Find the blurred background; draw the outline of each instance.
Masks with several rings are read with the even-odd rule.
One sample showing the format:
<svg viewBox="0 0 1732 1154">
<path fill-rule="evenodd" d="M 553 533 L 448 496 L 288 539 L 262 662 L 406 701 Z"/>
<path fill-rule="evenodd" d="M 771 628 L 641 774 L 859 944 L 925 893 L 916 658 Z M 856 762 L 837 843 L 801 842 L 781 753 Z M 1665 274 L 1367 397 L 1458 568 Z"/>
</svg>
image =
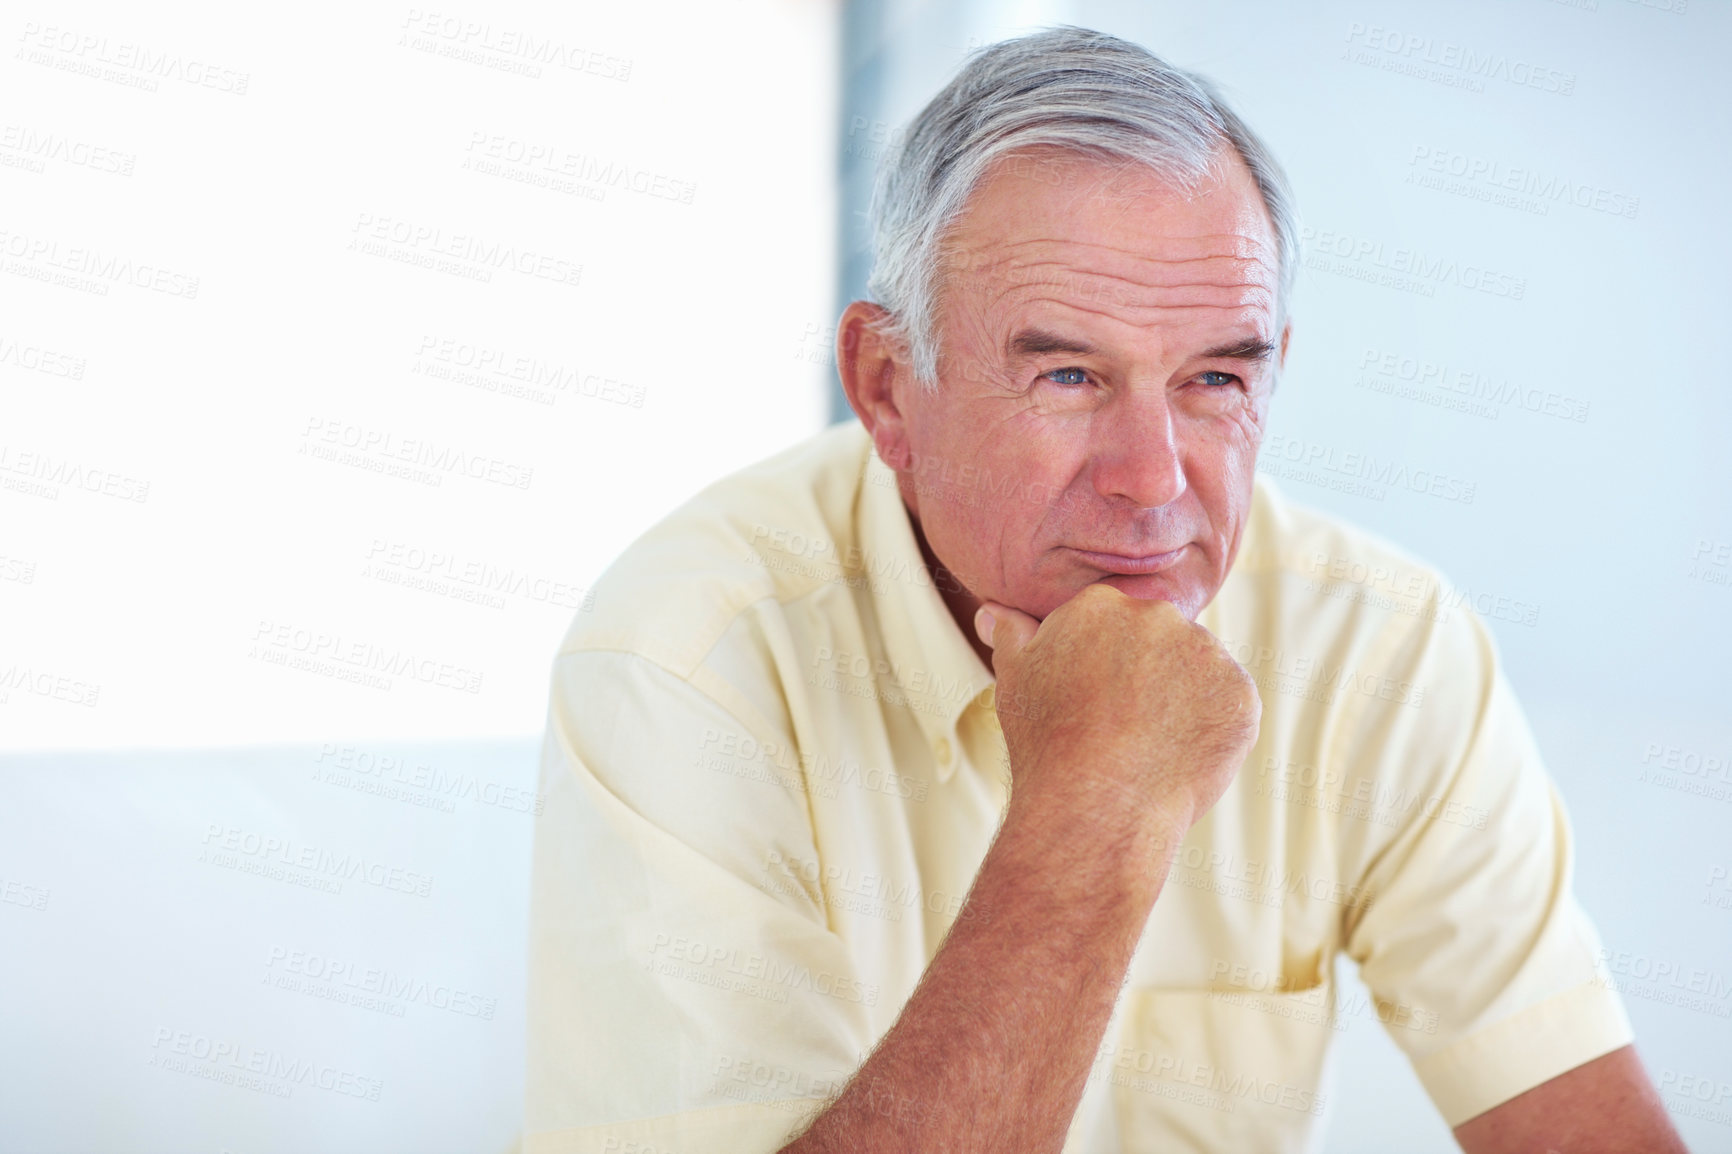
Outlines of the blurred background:
<svg viewBox="0 0 1732 1154">
<path fill-rule="evenodd" d="M 1694 1151 L 1732 1150 L 1732 410 L 1719 338 L 1732 307 L 1724 191 L 1732 177 L 1732 9 L 1719 0 L 960 2 L 507 3 L 448 8 L 361 3 L 261 10 L 67 1 L 12 9 L 0 95 L 0 1150 L 510 1151 L 518 1135 L 522 1075 L 524 930 L 539 743 L 552 653 L 599 573 L 635 536 L 706 484 L 848 416 L 834 376 L 834 319 L 869 271 L 864 220 L 872 171 L 903 125 L 975 47 L 1050 23 L 1096 26 L 1212 78 L 1287 166 L 1304 228 L 1293 343 L 1260 465 L 1294 497 L 1367 527 L 1440 567 L 1488 622 L 1575 823 L 1578 895 L 1599 924 L 1649 1069 Z M 1359 1014 L 1338 1034 L 1325 1151 L 1453 1150 L 1454 1143 L 1379 1022 Z M 1454 500 L 1388 486 L 1344 492 L 1332 463 L 1351 452 L 1451 477 Z"/>
</svg>

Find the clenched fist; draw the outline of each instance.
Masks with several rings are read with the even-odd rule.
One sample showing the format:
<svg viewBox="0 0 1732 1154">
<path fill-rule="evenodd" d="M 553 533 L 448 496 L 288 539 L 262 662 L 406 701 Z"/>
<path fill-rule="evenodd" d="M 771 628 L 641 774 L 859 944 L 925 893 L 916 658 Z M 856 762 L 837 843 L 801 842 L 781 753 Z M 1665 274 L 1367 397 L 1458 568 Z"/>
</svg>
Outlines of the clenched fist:
<svg viewBox="0 0 1732 1154">
<path fill-rule="evenodd" d="M 1133 598 L 1108 584 L 1091 583 L 1040 622 L 1012 608 L 988 601 L 976 615 L 976 632 L 992 647 L 999 701 L 1037 702 L 1037 710 L 999 710 L 1011 764 L 1013 802 L 1072 810 L 1077 819 L 1097 823 L 1154 823 L 1180 836 L 1219 799 L 1257 740 L 1262 703 L 1250 676 L 1207 629 L 1188 620 L 1169 601 Z"/>
</svg>

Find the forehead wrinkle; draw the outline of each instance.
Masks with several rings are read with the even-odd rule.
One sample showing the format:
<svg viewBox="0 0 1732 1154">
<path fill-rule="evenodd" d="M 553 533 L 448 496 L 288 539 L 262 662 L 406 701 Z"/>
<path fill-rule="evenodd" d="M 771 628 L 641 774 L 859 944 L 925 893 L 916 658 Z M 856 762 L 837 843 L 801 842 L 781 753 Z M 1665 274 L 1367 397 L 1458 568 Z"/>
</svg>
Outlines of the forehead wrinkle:
<svg viewBox="0 0 1732 1154">
<path fill-rule="evenodd" d="M 1027 285 L 1079 286 L 1085 293 L 1111 284 L 1135 288 L 1180 288 L 1188 286 L 1247 287 L 1273 287 L 1277 279 L 1274 269 L 1259 258 L 1222 255 L 1194 256 L 1172 261 L 1109 248 L 1115 258 L 1106 262 L 1079 262 L 1073 258 L 1022 259 L 1006 258 L 963 271 L 960 278 L 992 292 Z"/>
<path fill-rule="evenodd" d="M 1215 323 L 1224 330 L 1244 323 L 1253 329 L 1258 339 L 1266 339 L 1263 326 L 1257 323 L 1258 313 L 1246 317 L 1244 307 L 1225 307 L 1209 305 L 1192 305 L 1162 310 L 1168 316 L 1145 323 L 1139 323 L 1105 311 L 1066 303 L 1064 307 L 1079 313 L 1102 318 L 1115 324 L 1128 325 L 1138 330 L 1139 337 L 1145 340 L 1152 335 L 1167 330 L 1180 329 L 1192 322 L 1189 317 L 1181 321 L 1170 314 L 1181 309 L 1203 309 L 1228 314 Z M 1099 354 L 1110 362 L 1118 359 L 1128 346 L 1120 347 L 1110 342 L 1100 342 Z M 1002 356 L 1006 355 L 1006 341 L 1000 341 L 993 351 Z M 1004 337 L 1023 326 L 1017 323 L 1005 327 Z M 1171 335 L 1162 335 L 1161 346 L 1165 351 Z"/>
<path fill-rule="evenodd" d="M 1028 288 L 1074 289 L 1084 296 L 1098 295 L 1107 287 L 1119 288 L 1121 298 L 1125 291 L 1203 289 L 1268 289 L 1272 287 L 1269 277 L 1258 275 L 1264 270 L 1257 264 L 1234 261 L 1219 269 L 1162 269 L 1162 276 L 1134 276 L 1094 269 L 1084 270 L 1054 263 L 1026 266 L 1024 271 L 1035 275 L 988 277 L 986 291 L 1000 295 Z M 1217 270 L 1221 275 L 1211 276 Z"/>
<path fill-rule="evenodd" d="M 1108 300 L 1108 294 L 1097 292 L 1054 293 L 1048 290 L 1058 286 L 1039 284 L 1010 284 L 988 294 L 983 302 L 983 314 L 1025 315 L 1036 305 L 1048 305 L 1085 312 L 1140 327 L 1161 323 L 1161 314 L 1174 310 L 1203 308 L 1233 311 L 1273 312 L 1275 293 L 1271 286 L 1257 282 L 1242 282 L 1233 284 L 1191 283 L 1168 286 L 1135 285 L 1135 294 L 1116 294 Z"/>
<path fill-rule="evenodd" d="M 1128 243 L 1110 243 L 1069 236 L 1031 237 L 1005 243 L 1001 247 L 1008 251 L 1046 245 L 1087 249 L 1100 249 L 1137 258 L 1149 255 L 1150 250 L 1162 250 L 1152 259 L 1179 261 L 1225 256 L 1261 260 L 1265 250 L 1271 247 L 1255 236 L 1237 232 L 1174 236 L 1166 234 L 1127 238 Z"/>
<path fill-rule="evenodd" d="M 1220 265 L 1247 270 L 1271 268 L 1258 256 L 1241 256 L 1221 253 L 1191 256 L 1174 259 L 1127 250 L 1107 249 L 1112 254 L 1108 259 L 1080 260 L 1068 254 L 1054 254 L 1043 259 L 1009 259 L 990 266 L 983 266 L 981 271 L 1034 269 L 1047 267 L 1093 271 L 1100 270 L 1101 275 L 1119 275 L 1104 270 L 1111 268 L 1166 267 L 1179 268 L 1190 265 Z"/>
<path fill-rule="evenodd" d="M 1235 301 L 1225 302 L 1192 301 L 1139 310 L 1129 310 L 1068 302 L 1054 302 L 1060 309 L 1043 308 L 1033 312 L 1019 308 L 1010 312 L 1002 323 L 986 323 L 982 327 L 990 355 L 1010 357 L 1009 343 L 1013 335 L 1027 328 L 1072 338 L 1096 347 L 1099 353 L 1110 356 L 1123 334 L 1110 334 L 1097 327 L 1101 321 L 1141 334 L 1157 330 L 1177 331 L 1199 327 L 1245 330 L 1245 335 L 1268 341 L 1269 309 L 1256 302 Z"/>
<path fill-rule="evenodd" d="M 1100 250 L 1132 259 L 1179 263 L 1204 259 L 1235 258 L 1269 265 L 1278 253 L 1278 246 L 1251 235 L 1235 232 L 1203 234 L 1191 236 L 1161 236 L 1131 238 L 1129 244 L 1112 244 L 1066 236 L 1037 236 L 1008 240 L 986 237 L 972 244 L 962 240 L 954 246 L 954 255 L 998 253 L 999 257 L 968 262 L 969 267 L 988 268 L 1001 264 L 1035 263 L 1021 260 L 1021 252 L 1046 247 Z"/>
</svg>

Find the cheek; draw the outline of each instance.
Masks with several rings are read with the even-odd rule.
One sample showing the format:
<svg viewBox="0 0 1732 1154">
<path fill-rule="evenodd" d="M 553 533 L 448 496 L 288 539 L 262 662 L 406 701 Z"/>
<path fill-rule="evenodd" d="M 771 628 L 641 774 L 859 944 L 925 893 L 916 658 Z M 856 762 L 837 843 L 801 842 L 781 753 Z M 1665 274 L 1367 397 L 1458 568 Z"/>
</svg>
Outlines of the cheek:
<svg viewBox="0 0 1732 1154">
<path fill-rule="evenodd" d="M 1208 447 L 1206 459 L 1208 467 L 1203 474 L 1203 479 L 1209 490 L 1221 492 L 1237 491 L 1241 481 L 1254 470 L 1259 441 L 1241 435 L 1235 429 L 1230 435 L 1214 442 Z"/>
<path fill-rule="evenodd" d="M 983 456 L 974 460 L 975 469 L 967 474 L 953 474 L 949 482 L 940 484 L 929 478 L 922 486 L 922 500 L 932 504 L 932 534 L 945 542 L 947 563 L 976 593 L 1016 596 L 1027 591 L 1016 588 L 1018 582 L 1027 580 L 1034 567 L 1044 521 L 1048 515 L 1047 499 L 1058 493 L 1044 478 L 1029 473 L 1024 465 L 996 458 L 983 449 Z"/>
<path fill-rule="evenodd" d="M 1263 435 L 1260 411 L 1250 406 L 1244 406 L 1232 413 L 1224 414 L 1200 428 L 1193 459 L 1202 467 L 1194 480 L 1202 479 L 1209 488 L 1236 491 L 1241 480 L 1253 471 Z"/>
<path fill-rule="evenodd" d="M 1233 414 L 1232 424 L 1234 433 L 1253 458 L 1264 435 L 1268 400 L 1266 395 L 1250 403 L 1245 404 Z"/>
<path fill-rule="evenodd" d="M 1186 461 L 1186 479 L 1206 524 L 1202 531 L 1211 542 L 1207 566 L 1212 568 L 1225 562 L 1234 537 L 1248 512 L 1259 440 L 1256 427 L 1235 419 L 1224 419 L 1210 424 L 1205 435 L 1200 435 L 1191 445 Z"/>
</svg>

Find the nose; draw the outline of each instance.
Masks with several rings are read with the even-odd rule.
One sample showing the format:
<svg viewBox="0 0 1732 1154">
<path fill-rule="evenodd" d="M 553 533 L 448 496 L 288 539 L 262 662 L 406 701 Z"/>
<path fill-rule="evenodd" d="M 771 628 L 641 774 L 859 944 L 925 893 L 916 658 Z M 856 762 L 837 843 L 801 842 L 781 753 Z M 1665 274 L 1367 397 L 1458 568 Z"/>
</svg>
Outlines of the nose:
<svg viewBox="0 0 1732 1154">
<path fill-rule="evenodd" d="M 1155 508 L 1169 504 L 1185 492 L 1186 486 L 1175 419 L 1164 387 L 1122 391 L 1098 416 L 1091 433 L 1091 466 L 1093 486 L 1102 497 L 1128 499 L 1140 508 Z"/>
</svg>

